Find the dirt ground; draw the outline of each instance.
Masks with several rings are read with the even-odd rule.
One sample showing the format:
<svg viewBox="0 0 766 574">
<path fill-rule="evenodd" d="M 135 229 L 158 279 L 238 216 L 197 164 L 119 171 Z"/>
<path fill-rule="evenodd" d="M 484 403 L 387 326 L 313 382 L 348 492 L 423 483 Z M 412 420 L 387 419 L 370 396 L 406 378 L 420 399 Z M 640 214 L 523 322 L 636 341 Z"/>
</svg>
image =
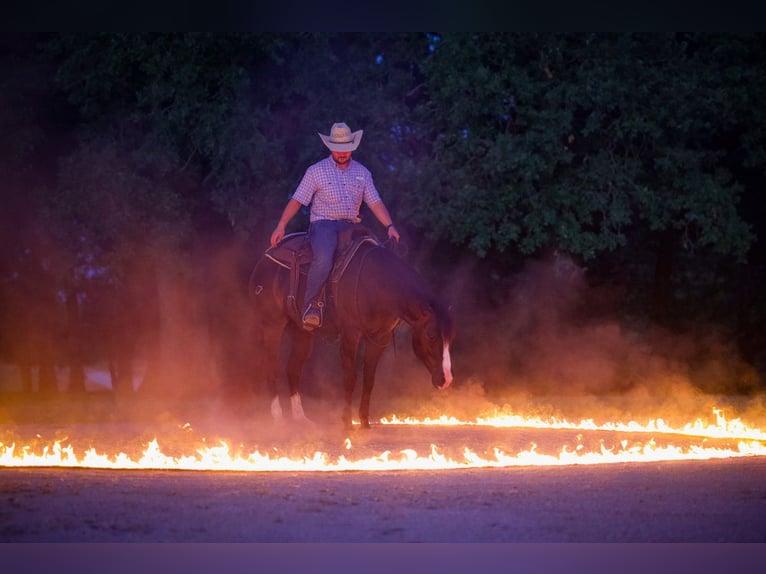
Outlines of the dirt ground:
<svg viewBox="0 0 766 574">
<path fill-rule="evenodd" d="M 594 466 L 428 471 L 349 472 L 240 472 L 128 471 L 73 469 L 0 469 L 0 541 L 5 542 L 407 542 L 766 542 L 766 460 L 759 457 L 718 461 L 647 463 Z"/>
<path fill-rule="evenodd" d="M 69 470 L 51 469 L 5 469 L 0 472 L 0 539 L 5 542 L 766 542 L 766 461 L 761 459 L 711 462 L 640 464 L 597 467 L 356 473 L 221 473 Z"/>
<path fill-rule="evenodd" d="M 718 460 L 548 467 L 364 472 L 219 472 L 34 468 L 0 468 L 0 542 L 71 543 L 109 542 L 390 543 L 668 543 L 766 543 L 766 456 Z M 158 432 L 170 442 L 190 431 L 177 416 L 147 418 L 103 416 L 104 410 L 80 411 L 74 419 L 63 421 L 59 417 L 5 407 L 0 440 L 9 445 L 7 436 L 56 438 L 117 447 L 145 440 Z M 395 427 L 385 425 L 357 432 L 352 438 L 357 455 L 410 448 L 426 453 L 430 444 L 468 446 L 478 453 L 500 443 L 510 452 L 534 442 L 541 449 L 575 440 L 571 432 L 518 429 Z M 337 429 L 264 435 L 264 421 L 254 421 L 248 425 L 216 415 L 207 429 L 200 418 L 195 431 L 213 438 L 215 432 L 227 432 L 230 439 L 259 436 L 262 447 L 271 439 L 286 453 L 343 444 Z"/>
<path fill-rule="evenodd" d="M 729 572 L 760 574 L 766 555 L 766 457 L 751 457 L 725 460 L 436 471 L 334 472 L 212 472 L 0 467 L 0 568 L 3 573 L 52 572 L 98 573 L 295 572 L 363 570 L 367 574 L 433 571 L 441 574 L 504 571 L 532 574 L 614 572 L 643 574 Z M 189 409 L 182 413 L 141 415 L 100 401 L 73 409 L 71 405 L 0 405 L 0 437 L 63 439 L 118 448 L 159 435 L 170 446 L 191 431 L 179 423 L 189 417 L 198 434 L 224 433 L 232 440 L 272 442 L 284 451 L 336 446 L 342 437 L 334 430 L 264 434 L 264 421 L 216 415 L 206 422 Z M 533 442 L 541 447 L 573 439 L 566 432 L 556 431 L 376 427 L 351 437 L 359 453 L 414 448 L 421 452 L 434 443 L 444 446 L 469 444 L 477 452 L 500 441 L 510 450 Z"/>
</svg>

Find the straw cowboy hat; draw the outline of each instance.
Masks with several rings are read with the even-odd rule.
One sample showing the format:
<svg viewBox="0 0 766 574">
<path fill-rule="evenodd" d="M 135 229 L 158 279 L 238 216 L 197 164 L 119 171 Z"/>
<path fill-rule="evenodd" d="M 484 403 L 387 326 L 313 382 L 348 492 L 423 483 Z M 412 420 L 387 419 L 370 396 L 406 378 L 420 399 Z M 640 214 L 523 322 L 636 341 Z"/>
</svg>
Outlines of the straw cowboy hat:
<svg viewBox="0 0 766 574">
<path fill-rule="evenodd" d="M 352 133 L 349 127 L 344 123 L 334 123 L 331 129 L 329 136 L 318 133 L 323 142 L 331 151 L 342 152 L 352 151 L 356 150 L 359 145 L 363 134 L 363 129 Z"/>
</svg>

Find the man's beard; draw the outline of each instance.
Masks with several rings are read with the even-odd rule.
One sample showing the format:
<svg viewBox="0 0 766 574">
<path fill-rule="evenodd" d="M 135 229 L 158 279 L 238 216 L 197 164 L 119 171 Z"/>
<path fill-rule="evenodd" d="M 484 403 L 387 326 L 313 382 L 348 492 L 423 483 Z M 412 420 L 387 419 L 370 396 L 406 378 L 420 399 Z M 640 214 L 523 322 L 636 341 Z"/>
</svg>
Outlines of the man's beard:
<svg viewBox="0 0 766 574">
<path fill-rule="evenodd" d="M 340 159 L 335 156 L 333 156 L 333 160 L 335 161 L 336 165 L 341 166 L 347 165 L 350 163 L 351 157 L 350 155 L 349 155 L 342 156 L 342 159 Z"/>
</svg>

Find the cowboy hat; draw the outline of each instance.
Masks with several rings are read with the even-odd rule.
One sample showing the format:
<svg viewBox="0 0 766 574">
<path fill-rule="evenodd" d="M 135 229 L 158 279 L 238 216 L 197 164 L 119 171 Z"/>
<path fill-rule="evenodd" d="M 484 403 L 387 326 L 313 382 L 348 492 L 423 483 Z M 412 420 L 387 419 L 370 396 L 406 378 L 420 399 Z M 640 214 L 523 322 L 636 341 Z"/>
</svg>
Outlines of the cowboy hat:
<svg viewBox="0 0 766 574">
<path fill-rule="evenodd" d="M 363 130 L 359 130 L 352 133 L 349 127 L 344 123 L 334 123 L 331 129 L 329 136 L 318 133 L 323 142 L 331 151 L 344 152 L 356 150 L 362 138 Z"/>
</svg>

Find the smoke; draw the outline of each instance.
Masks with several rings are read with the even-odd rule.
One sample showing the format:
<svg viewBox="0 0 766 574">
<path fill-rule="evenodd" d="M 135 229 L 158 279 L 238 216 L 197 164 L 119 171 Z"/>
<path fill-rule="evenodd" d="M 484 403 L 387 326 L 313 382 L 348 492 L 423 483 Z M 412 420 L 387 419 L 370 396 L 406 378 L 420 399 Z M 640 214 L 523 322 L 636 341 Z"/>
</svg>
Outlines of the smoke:
<svg viewBox="0 0 766 574">
<path fill-rule="evenodd" d="M 408 326 L 397 328 L 394 342 L 381 359 L 371 405 L 372 419 L 391 415 L 425 417 L 451 416 L 467 420 L 509 409 L 517 413 L 547 417 L 618 419 L 661 417 L 686 423 L 692 417 L 709 417 L 715 407 L 763 419 L 763 398 L 749 396 L 760 384 L 757 372 L 739 356 L 734 345 L 712 326 L 702 325 L 684 332 L 671 331 L 641 319 L 620 314 L 623 292 L 590 285 L 587 271 L 565 256 L 555 254 L 530 261 L 508 281 L 486 286 L 477 281 L 473 264 L 466 264 L 435 288 L 452 305 L 458 333 L 451 352 L 455 382 L 447 391 L 433 389 L 426 369 L 413 355 Z M 262 433 L 269 423 L 269 401 L 264 386 L 265 363 L 254 344 L 249 304 L 244 286 L 247 274 L 260 253 L 234 238 L 194 248 L 183 261 L 171 251 L 142 253 L 122 279 L 120 291 L 104 291 L 98 314 L 84 316 L 85 359 L 106 372 L 124 351 L 132 354 L 139 390 L 120 408 L 134 418 L 181 425 L 192 416 L 214 428 Z M 338 425 L 344 397 L 337 340 L 317 336 L 314 352 L 304 370 L 304 405 L 307 415 L 317 422 Z M 356 415 L 361 388 L 361 363 L 352 406 Z M 284 407 L 288 407 L 284 373 L 279 382 Z M 65 362 L 66 352 L 59 350 L 55 361 Z"/>
<path fill-rule="evenodd" d="M 476 285 L 472 266 L 468 265 L 443 286 L 442 292 L 453 303 L 458 331 L 452 354 L 455 381 L 448 391 L 440 392 L 431 388 L 426 371 L 411 354 L 406 326 L 399 330 L 397 350 L 388 352 L 382 361 L 373 401 L 373 411 L 383 416 L 390 414 L 437 417 L 443 415 L 470 418 L 508 409 L 525 414 L 574 418 L 648 418 L 660 416 L 686 423 L 690 417 L 711 417 L 714 408 L 735 412 L 743 408 L 752 414 L 763 413 L 762 400 L 749 396 L 759 389 L 758 373 L 738 355 L 735 345 L 712 325 L 698 325 L 684 332 L 672 331 L 644 319 L 621 314 L 624 294 L 620 289 L 590 286 L 586 270 L 564 255 L 555 253 L 547 257 L 528 261 L 495 298 L 503 302 L 488 301 L 485 285 Z"/>
</svg>

